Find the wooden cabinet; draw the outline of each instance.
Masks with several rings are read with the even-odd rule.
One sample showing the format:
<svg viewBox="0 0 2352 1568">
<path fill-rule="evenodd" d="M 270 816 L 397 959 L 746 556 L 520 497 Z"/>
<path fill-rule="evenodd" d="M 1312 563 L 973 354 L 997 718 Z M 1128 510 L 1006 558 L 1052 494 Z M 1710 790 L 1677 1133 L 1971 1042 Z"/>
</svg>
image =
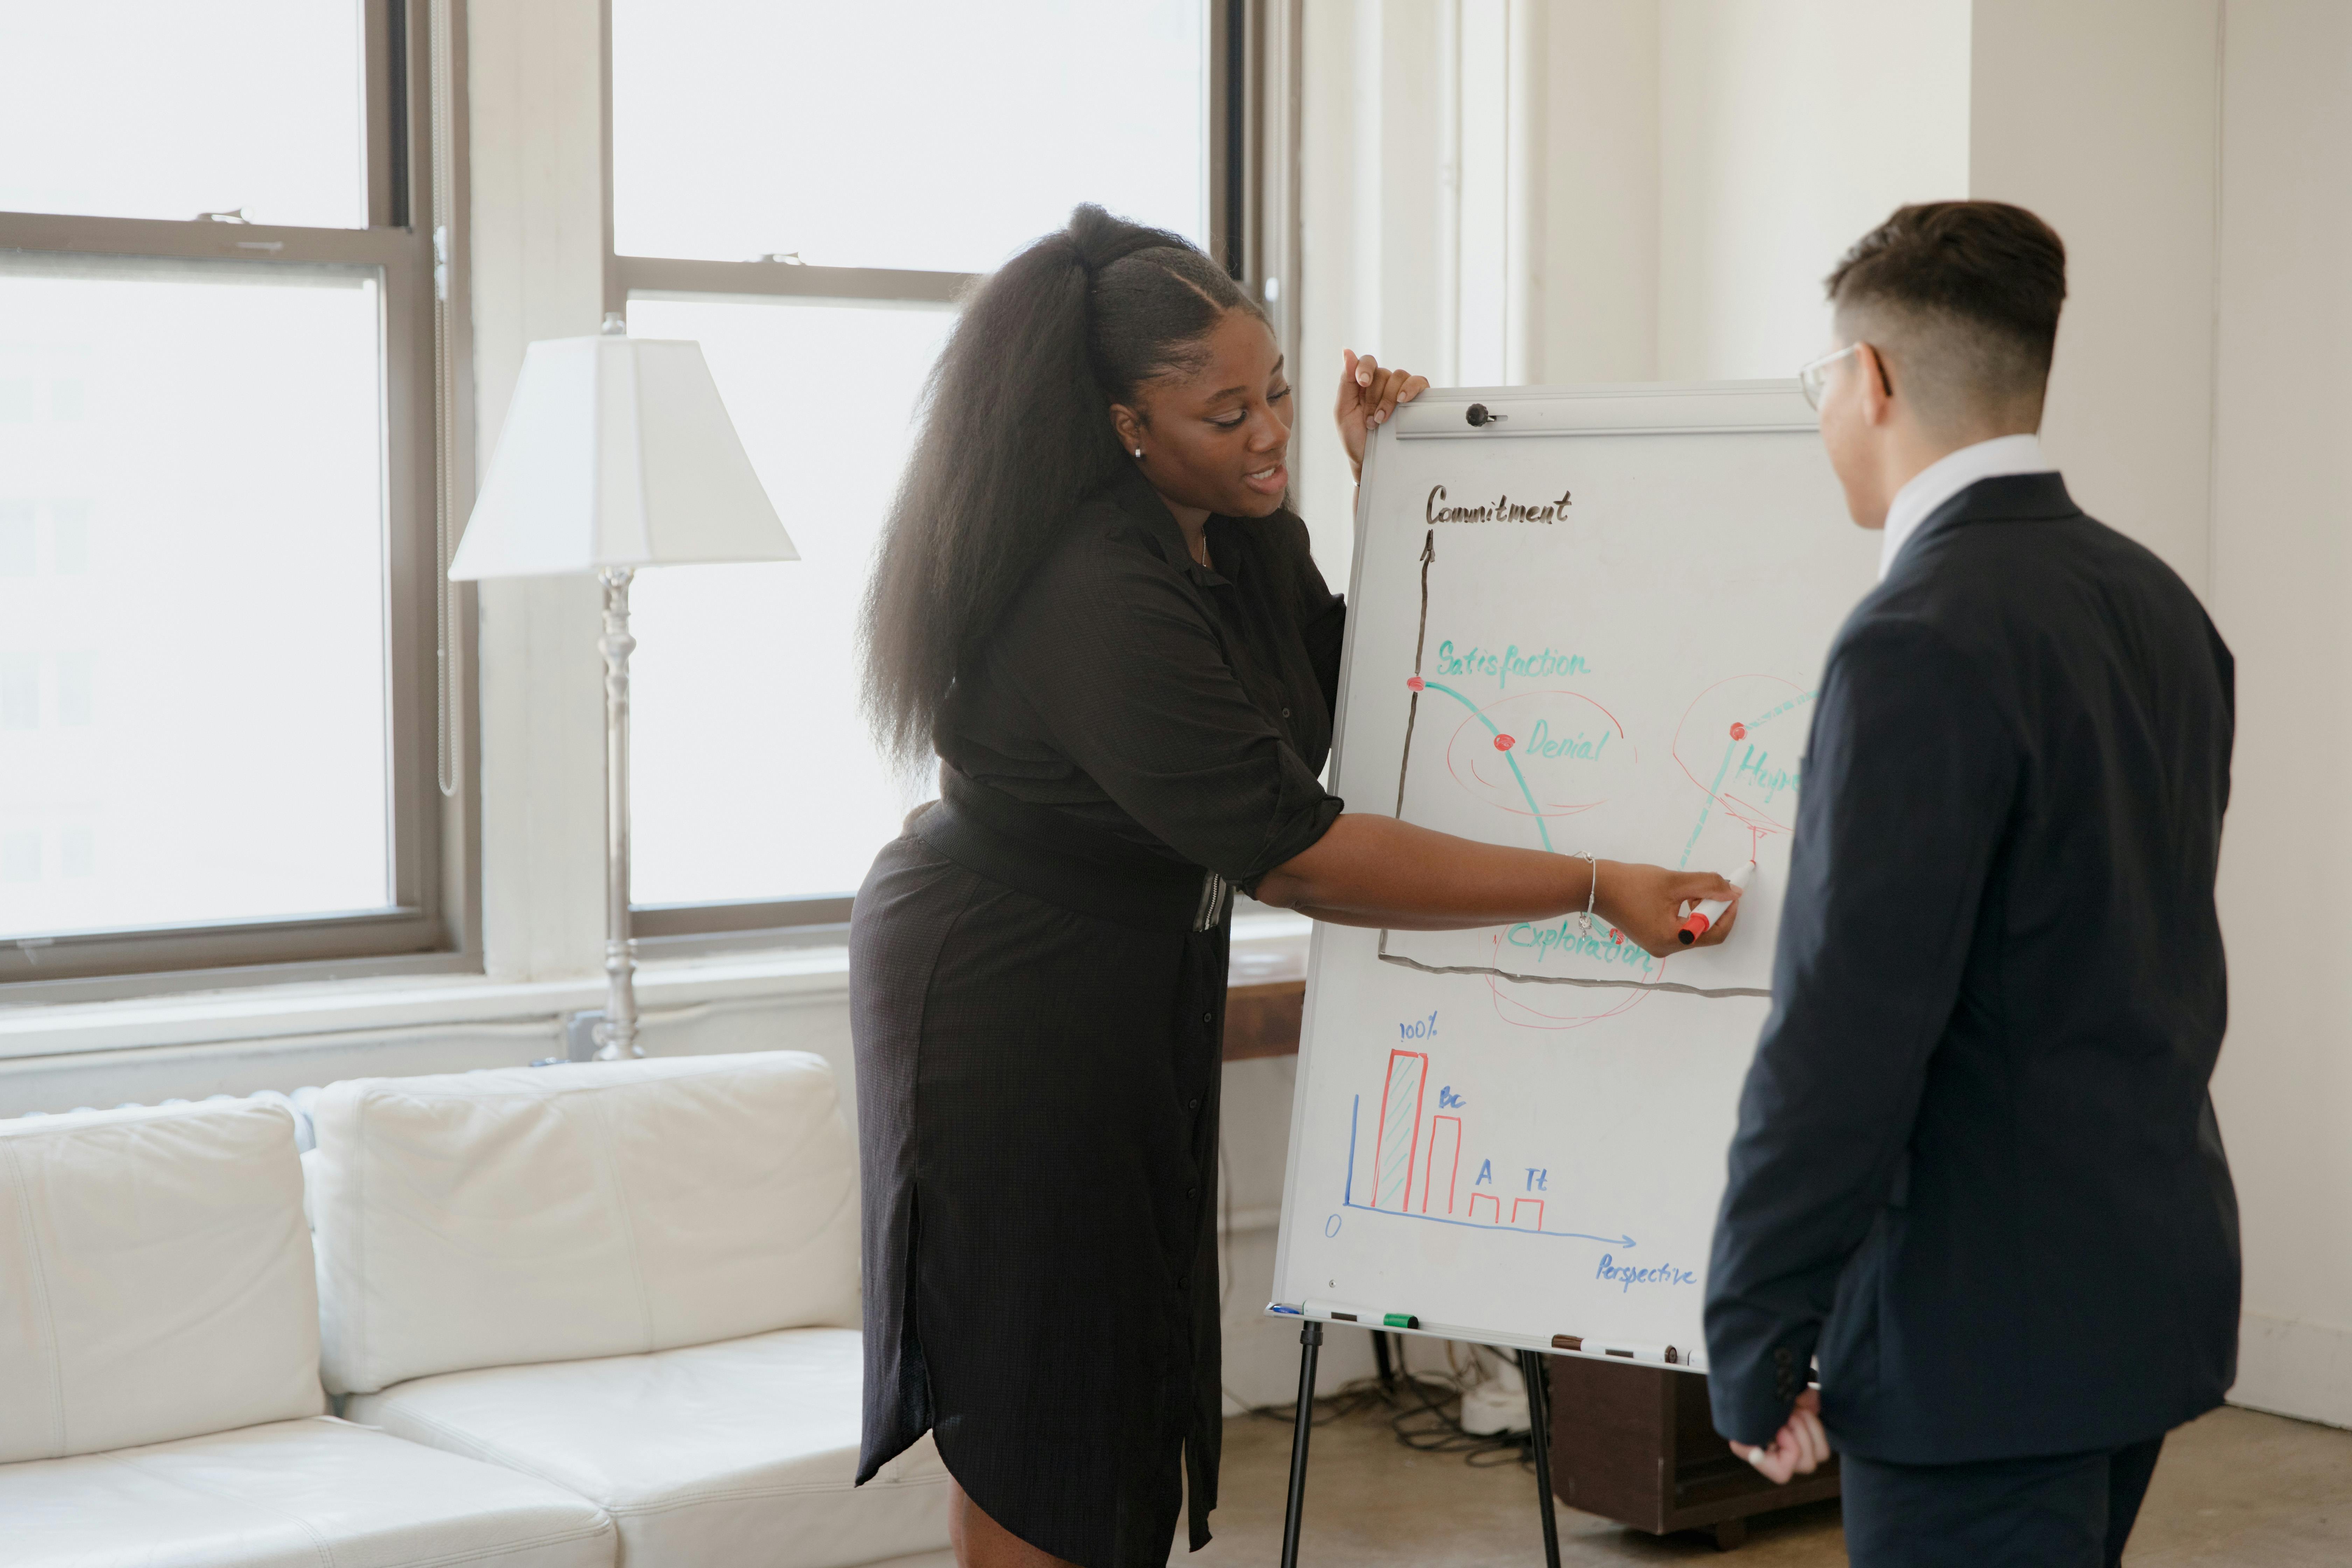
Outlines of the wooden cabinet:
<svg viewBox="0 0 2352 1568">
<path fill-rule="evenodd" d="M 1568 1505 L 1655 1533 L 1705 1529 L 1727 1550 L 1745 1541 L 1747 1516 L 1839 1496 L 1838 1463 L 1777 1487 L 1732 1452 L 1712 1427 L 1705 1376 L 1662 1367 L 1561 1356 L 1550 1359 L 1551 1459 L 1555 1493 Z"/>
</svg>

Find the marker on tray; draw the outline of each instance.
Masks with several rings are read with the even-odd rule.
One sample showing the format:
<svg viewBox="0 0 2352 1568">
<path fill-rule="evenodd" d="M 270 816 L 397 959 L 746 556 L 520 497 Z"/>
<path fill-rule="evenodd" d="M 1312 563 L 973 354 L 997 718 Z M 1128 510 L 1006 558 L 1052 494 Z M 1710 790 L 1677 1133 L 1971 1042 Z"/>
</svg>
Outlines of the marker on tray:
<svg viewBox="0 0 2352 1568">
<path fill-rule="evenodd" d="M 1730 900 L 1708 900 L 1701 901 L 1677 931 L 1677 941 L 1686 947 L 1706 932 L 1729 906 Z M 1744 891 L 1752 882 L 1757 869 L 1756 863 L 1752 860 L 1727 879 L 1734 888 Z"/>
<path fill-rule="evenodd" d="M 1401 1312 L 1383 1312 L 1318 1299 L 1308 1299 L 1304 1304 L 1304 1316 L 1349 1322 L 1374 1329 L 1420 1329 L 1421 1322 L 1417 1315 Z"/>
<path fill-rule="evenodd" d="M 1591 1355 L 1663 1363 L 1666 1364 L 1687 1364 L 1686 1359 L 1675 1346 L 1669 1344 L 1601 1340 L 1589 1337 L 1557 1333 L 1552 1339 L 1553 1348 Z"/>
</svg>

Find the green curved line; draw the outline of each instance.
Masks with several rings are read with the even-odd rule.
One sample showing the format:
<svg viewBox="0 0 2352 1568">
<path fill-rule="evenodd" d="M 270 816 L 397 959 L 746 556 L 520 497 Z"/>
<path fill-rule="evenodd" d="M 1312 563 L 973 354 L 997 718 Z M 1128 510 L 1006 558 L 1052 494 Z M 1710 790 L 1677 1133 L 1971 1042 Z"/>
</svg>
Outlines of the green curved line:
<svg viewBox="0 0 2352 1568">
<path fill-rule="evenodd" d="M 1543 817 L 1513 753 L 1507 749 L 1503 753 L 1523 794 L 1538 830 L 1539 838 L 1546 852 L 1553 851 Z M 1469 699 L 1444 684 L 1423 681 L 1426 689 L 1443 692 L 1459 701 L 1496 737 L 1502 732 Z"/>
</svg>

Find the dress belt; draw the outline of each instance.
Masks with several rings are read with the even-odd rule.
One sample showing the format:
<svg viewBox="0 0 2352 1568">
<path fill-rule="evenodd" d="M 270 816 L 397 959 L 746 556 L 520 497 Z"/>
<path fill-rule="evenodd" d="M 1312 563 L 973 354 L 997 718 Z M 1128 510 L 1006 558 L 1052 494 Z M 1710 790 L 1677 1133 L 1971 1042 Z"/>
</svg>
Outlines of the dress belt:
<svg viewBox="0 0 2352 1568">
<path fill-rule="evenodd" d="M 1021 801 L 942 764 L 942 798 L 909 819 L 909 830 L 935 850 L 969 870 L 1038 899 L 1090 916 L 1140 929 L 1205 932 L 1222 922 L 1230 905 L 1231 887 L 1218 873 L 1174 862 L 1049 807 Z"/>
</svg>

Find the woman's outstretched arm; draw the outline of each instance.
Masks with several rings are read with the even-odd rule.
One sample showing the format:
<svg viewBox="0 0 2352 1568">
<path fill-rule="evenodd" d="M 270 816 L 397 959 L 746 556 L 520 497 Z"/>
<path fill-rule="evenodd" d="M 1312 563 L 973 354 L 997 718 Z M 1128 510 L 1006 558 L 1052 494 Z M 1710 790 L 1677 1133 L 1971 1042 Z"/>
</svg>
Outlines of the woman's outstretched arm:
<svg viewBox="0 0 2352 1568">
<path fill-rule="evenodd" d="M 1264 876 L 1255 895 L 1262 901 L 1336 924 L 1422 930 L 1462 929 L 1558 917 L 1584 910 L 1591 890 L 1595 915 L 1655 956 L 1682 950 L 1675 936 L 1689 903 L 1706 899 L 1738 899 L 1737 889 L 1717 873 L 1675 871 L 1643 864 L 1601 860 L 1596 890 L 1584 858 L 1503 847 L 1451 836 L 1381 816 L 1350 813 L 1340 816 L 1317 843 Z M 1736 920 L 1737 903 L 1696 944 L 1710 945 L 1727 937 Z"/>
</svg>

